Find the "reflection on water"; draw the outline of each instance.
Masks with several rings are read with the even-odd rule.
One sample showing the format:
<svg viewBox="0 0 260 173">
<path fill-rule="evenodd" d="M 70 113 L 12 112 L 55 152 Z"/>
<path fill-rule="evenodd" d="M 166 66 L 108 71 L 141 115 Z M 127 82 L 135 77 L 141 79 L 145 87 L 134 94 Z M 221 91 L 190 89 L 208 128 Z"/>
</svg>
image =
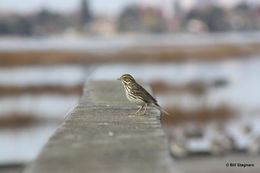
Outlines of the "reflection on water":
<svg viewBox="0 0 260 173">
<path fill-rule="evenodd" d="M 48 94 L 42 95 L 30 95 L 29 94 L 25 95 L 8 97 L 1 97 L 0 100 L 1 109 L 0 112 L 0 117 L 6 115 L 14 113 L 26 114 L 38 116 L 48 118 L 63 118 L 66 113 L 73 107 L 78 103 L 79 97 L 80 96 L 74 95 L 53 95 Z"/>
<path fill-rule="evenodd" d="M 35 126 L 23 128 L 16 129 L 12 130 L 8 129 L 4 130 L 0 130 L 0 164 L 21 163 L 23 163 L 31 161 L 34 159 L 55 129 L 58 125 L 53 125 L 49 125 L 39 126 Z"/>
<path fill-rule="evenodd" d="M 13 85 L 17 86 L 26 85 L 41 85 L 45 84 L 60 85 L 71 85 L 83 83 L 88 75 L 89 71 L 90 73 L 91 68 L 87 67 L 75 66 L 49 66 L 51 67 L 45 66 L 30 66 L 26 67 L 12 67 L 14 68 L 7 67 L 5 68 L 1 67 L 0 72 L 0 84 L 3 85 Z"/>
<path fill-rule="evenodd" d="M 36 38 L 12 38 L 8 37 L 0 39 L 0 50 L 8 51 L 29 50 L 38 50 L 43 51 L 47 50 L 88 51 L 100 52 L 100 50 L 105 51 L 114 51 L 119 49 L 123 49 L 128 47 L 143 46 L 182 46 L 197 45 L 222 44 L 227 44 L 231 43 L 237 44 L 256 43 L 260 41 L 260 32 L 244 32 L 239 34 L 235 32 L 233 33 L 222 33 L 200 34 L 187 33 L 169 34 L 160 34 L 156 35 L 146 34 L 119 36 L 114 36 L 113 39 L 109 38 L 101 37 L 85 37 L 81 35 L 80 37 L 64 37 L 61 39 L 60 37 Z"/>
</svg>

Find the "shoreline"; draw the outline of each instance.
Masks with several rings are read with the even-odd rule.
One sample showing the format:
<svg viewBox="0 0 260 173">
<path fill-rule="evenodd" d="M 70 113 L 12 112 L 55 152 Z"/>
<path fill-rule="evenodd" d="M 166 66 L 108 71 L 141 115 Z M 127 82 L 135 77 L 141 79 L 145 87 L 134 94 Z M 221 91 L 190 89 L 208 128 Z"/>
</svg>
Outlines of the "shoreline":
<svg viewBox="0 0 260 173">
<path fill-rule="evenodd" d="M 253 44 L 239 45 L 209 45 L 201 47 L 197 46 L 187 47 L 186 46 L 180 47 L 144 47 L 128 48 L 123 50 L 119 50 L 114 52 L 89 52 L 61 51 L 45 50 L 47 51 L 17 51 L 13 52 L 5 51 L 0 51 L 0 66 L 7 66 L 30 65 L 35 65 L 68 64 L 75 65 L 104 63 L 125 62 L 133 63 L 144 62 L 177 62 L 194 60 L 197 61 L 212 61 L 229 59 L 234 58 L 241 58 L 256 55 L 260 55 L 260 43 L 251 43 Z"/>
</svg>

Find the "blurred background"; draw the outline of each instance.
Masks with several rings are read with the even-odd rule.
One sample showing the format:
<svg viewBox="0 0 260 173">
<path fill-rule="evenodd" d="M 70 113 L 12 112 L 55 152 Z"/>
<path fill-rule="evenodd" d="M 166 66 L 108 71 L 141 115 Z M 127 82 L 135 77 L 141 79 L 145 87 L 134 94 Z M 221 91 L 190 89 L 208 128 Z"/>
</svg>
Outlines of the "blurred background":
<svg viewBox="0 0 260 173">
<path fill-rule="evenodd" d="M 122 0 L 0 0 L 0 172 L 17 173 L 21 172 L 26 165 L 35 158 L 50 136 L 64 119 L 66 115 L 78 102 L 85 82 L 90 79 L 109 79 L 114 80 L 124 73 L 129 73 L 150 85 L 159 102 L 164 108 L 174 116 L 162 116 L 162 122 L 169 140 L 169 149 L 179 168 L 183 172 L 227 172 L 232 170 L 226 168 L 225 163 L 240 158 L 242 163 L 255 164 L 255 168 L 245 170 L 249 172 L 259 172 L 260 155 L 260 94 L 260 0 Z M 207 169 L 195 165 L 208 165 Z"/>
</svg>

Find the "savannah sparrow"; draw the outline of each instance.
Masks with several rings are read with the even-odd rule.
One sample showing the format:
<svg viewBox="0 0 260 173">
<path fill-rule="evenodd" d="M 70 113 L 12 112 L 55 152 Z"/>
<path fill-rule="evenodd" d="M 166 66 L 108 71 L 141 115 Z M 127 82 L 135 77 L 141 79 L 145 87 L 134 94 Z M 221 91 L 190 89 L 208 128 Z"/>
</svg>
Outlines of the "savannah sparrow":
<svg viewBox="0 0 260 173">
<path fill-rule="evenodd" d="M 124 74 L 117 80 L 120 80 L 122 83 L 123 84 L 126 96 L 129 101 L 137 104 L 141 106 L 135 114 L 139 113 L 144 107 L 144 110 L 142 114 L 145 114 L 146 110 L 148 105 L 156 107 L 156 108 L 165 113 L 168 114 L 165 110 L 163 110 L 157 102 L 157 100 L 150 94 L 140 85 L 138 84 L 132 76 L 128 74 Z"/>
</svg>

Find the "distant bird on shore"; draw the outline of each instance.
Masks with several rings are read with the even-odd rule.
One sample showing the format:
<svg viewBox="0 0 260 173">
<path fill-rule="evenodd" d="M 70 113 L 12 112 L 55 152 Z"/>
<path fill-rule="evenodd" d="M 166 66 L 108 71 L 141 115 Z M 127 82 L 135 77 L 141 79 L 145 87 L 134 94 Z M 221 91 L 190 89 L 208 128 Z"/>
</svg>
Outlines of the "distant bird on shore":
<svg viewBox="0 0 260 173">
<path fill-rule="evenodd" d="M 162 112 L 168 115 L 169 115 L 169 113 L 162 109 L 155 98 L 145 90 L 142 86 L 137 83 L 133 77 L 129 74 L 124 74 L 119 78 L 118 78 L 122 83 L 123 84 L 126 96 L 129 101 L 141 106 L 137 111 L 135 114 L 138 114 L 144 107 L 144 110 L 142 114 L 143 116 L 146 112 L 147 106 L 153 106 L 160 110 Z"/>
</svg>

